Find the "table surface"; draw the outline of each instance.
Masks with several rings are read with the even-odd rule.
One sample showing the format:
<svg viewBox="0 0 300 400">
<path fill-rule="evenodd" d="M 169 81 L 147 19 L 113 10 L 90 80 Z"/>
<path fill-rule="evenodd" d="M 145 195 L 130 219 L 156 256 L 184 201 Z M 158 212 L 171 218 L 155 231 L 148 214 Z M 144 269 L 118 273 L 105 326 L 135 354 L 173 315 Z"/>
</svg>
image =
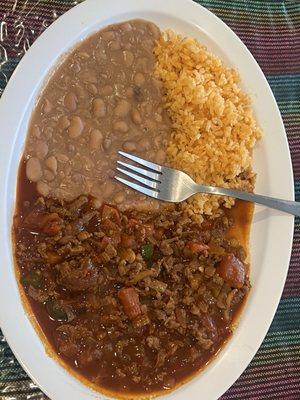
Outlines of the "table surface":
<svg viewBox="0 0 300 400">
<path fill-rule="evenodd" d="M 294 171 L 296 200 L 300 201 L 300 0 L 197 0 L 198 3 L 208 8 L 230 26 L 246 45 L 255 57 L 266 76 L 275 96 L 283 118 L 288 138 Z M 222 400 L 243 399 L 269 399 L 300 400 L 300 242 L 300 219 L 296 217 L 293 249 L 289 272 L 278 310 L 267 335 L 258 352 L 246 370 L 234 385 L 222 396 Z M 1 95 L 11 74 L 26 51 L 43 30 L 58 17 L 80 1 L 68 0 L 0 0 L 0 95 Z M 0 400 L 45 400 L 46 397 L 25 373 L 13 355 L 0 331 Z"/>
</svg>

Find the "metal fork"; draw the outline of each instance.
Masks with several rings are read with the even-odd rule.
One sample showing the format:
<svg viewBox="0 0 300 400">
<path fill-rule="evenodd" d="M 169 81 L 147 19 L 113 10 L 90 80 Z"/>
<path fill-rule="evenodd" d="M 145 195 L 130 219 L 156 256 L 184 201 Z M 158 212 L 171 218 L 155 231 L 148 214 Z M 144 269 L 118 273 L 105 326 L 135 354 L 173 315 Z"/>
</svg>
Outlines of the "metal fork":
<svg viewBox="0 0 300 400">
<path fill-rule="evenodd" d="M 260 204 L 294 215 L 300 216 L 300 202 L 284 200 L 232 189 L 201 185 L 194 182 L 191 177 L 184 172 L 160 165 L 154 163 L 140 158 L 131 154 L 120 151 L 118 153 L 122 156 L 133 161 L 141 166 L 129 164 L 121 161 L 117 161 L 118 165 L 117 170 L 137 182 L 133 182 L 115 175 L 115 179 L 124 184 L 148 196 L 164 201 L 177 203 L 185 200 L 194 194 L 199 193 L 228 196 L 243 200 Z"/>
</svg>

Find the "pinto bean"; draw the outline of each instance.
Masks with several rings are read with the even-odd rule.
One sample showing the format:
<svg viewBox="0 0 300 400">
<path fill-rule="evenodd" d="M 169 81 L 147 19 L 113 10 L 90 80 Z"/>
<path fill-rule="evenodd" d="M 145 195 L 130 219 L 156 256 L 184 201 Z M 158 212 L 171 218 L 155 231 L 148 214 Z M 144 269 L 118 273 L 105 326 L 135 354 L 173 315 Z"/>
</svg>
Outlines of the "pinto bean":
<svg viewBox="0 0 300 400">
<path fill-rule="evenodd" d="M 57 152 L 56 157 L 59 162 L 65 163 L 69 161 L 69 157 L 64 154 L 60 153 L 58 153 Z"/>
<path fill-rule="evenodd" d="M 112 86 L 110 85 L 105 85 L 101 90 L 100 88 L 100 92 L 105 96 L 108 96 L 113 94 L 113 90 L 114 91 Z"/>
<path fill-rule="evenodd" d="M 140 72 L 139 72 L 135 74 L 134 79 L 134 83 L 139 87 L 143 86 L 145 82 L 145 76 Z"/>
<path fill-rule="evenodd" d="M 55 175 L 50 171 L 47 169 L 46 169 L 43 174 L 43 178 L 47 181 L 49 182 L 54 180 L 55 179 Z"/>
<path fill-rule="evenodd" d="M 58 123 L 57 125 L 58 129 L 63 129 L 61 130 L 67 129 L 70 125 L 70 121 L 68 117 L 67 116 L 63 116 L 59 118 Z"/>
<path fill-rule="evenodd" d="M 128 32 L 132 31 L 132 25 L 128 22 L 126 22 L 121 25 L 121 30 L 126 31 L 124 32 Z"/>
<path fill-rule="evenodd" d="M 158 39 L 160 36 L 160 31 L 158 27 L 154 24 L 150 22 L 149 24 L 148 22 L 148 29 L 154 38 L 154 39 Z"/>
<path fill-rule="evenodd" d="M 41 108 L 42 112 L 46 114 L 50 113 L 53 107 L 51 102 L 46 98 L 45 98 L 42 104 Z"/>
<path fill-rule="evenodd" d="M 153 65 L 153 61 L 150 59 L 146 57 L 141 57 L 143 58 L 139 58 L 136 64 L 137 69 L 142 71 L 145 73 L 149 73 L 152 71 Z"/>
<path fill-rule="evenodd" d="M 107 198 L 111 196 L 111 195 L 114 191 L 114 183 L 110 180 L 109 180 L 102 185 L 101 186 L 101 192 L 104 198 Z"/>
<path fill-rule="evenodd" d="M 117 192 L 119 193 L 116 193 L 113 199 L 116 204 L 120 204 L 124 201 L 125 197 L 125 194 L 121 192 Z"/>
<path fill-rule="evenodd" d="M 70 137 L 70 138 L 74 139 L 79 137 L 82 133 L 84 126 L 82 119 L 78 116 L 74 115 L 76 116 L 72 116 L 70 120 L 70 125 L 68 129 L 68 133 Z"/>
<path fill-rule="evenodd" d="M 71 65 L 70 67 L 74 73 L 79 73 L 81 69 L 80 64 L 76 61 L 74 61 Z"/>
<path fill-rule="evenodd" d="M 131 114 L 132 119 L 134 123 L 138 125 L 141 124 L 142 120 L 140 113 L 138 110 L 133 110 Z"/>
<path fill-rule="evenodd" d="M 116 50 L 120 50 L 121 49 L 121 45 L 119 41 L 120 40 L 114 40 L 110 43 L 109 48 L 114 51 Z"/>
<path fill-rule="evenodd" d="M 104 117 L 106 113 L 106 106 L 104 100 L 100 98 L 95 98 L 93 102 L 93 113 L 95 117 L 100 118 Z"/>
<path fill-rule="evenodd" d="M 90 135 L 90 146 L 91 150 L 94 150 L 99 149 L 103 141 L 103 134 L 97 129 L 93 129 Z"/>
<path fill-rule="evenodd" d="M 124 117 L 129 113 L 131 106 L 129 102 L 123 99 L 122 99 L 115 108 L 114 113 L 117 117 Z"/>
<path fill-rule="evenodd" d="M 135 143 L 130 141 L 127 141 L 123 143 L 123 148 L 125 151 L 132 152 L 136 150 L 136 145 Z"/>
<path fill-rule="evenodd" d="M 125 92 L 127 98 L 132 98 L 134 95 L 134 89 L 132 87 L 128 87 Z"/>
<path fill-rule="evenodd" d="M 102 35 L 103 40 L 108 41 L 110 41 L 114 39 L 115 37 L 115 33 L 112 31 L 104 31 L 106 32 L 102 32 L 101 37 Z"/>
<path fill-rule="evenodd" d="M 162 122 L 162 118 L 163 119 L 161 114 L 156 113 L 154 116 L 155 121 L 160 122 Z"/>
<path fill-rule="evenodd" d="M 42 181 L 38 181 L 36 187 L 37 190 L 39 194 L 45 197 L 50 193 L 50 188 L 47 183 L 46 183 Z"/>
<path fill-rule="evenodd" d="M 35 125 L 34 125 L 31 130 L 31 135 L 37 138 L 39 138 L 41 136 L 41 132 L 39 126 Z"/>
<path fill-rule="evenodd" d="M 124 121 L 116 121 L 113 125 L 113 129 L 120 132 L 125 133 L 127 132 L 129 128 L 128 127 L 127 123 Z"/>
<path fill-rule="evenodd" d="M 43 140 L 38 140 L 35 147 L 35 152 L 36 156 L 40 159 L 44 159 L 45 158 L 47 154 L 49 149 L 47 143 Z"/>
<path fill-rule="evenodd" d="M 40 180 L 43 174 L 41 166 L 39 159 L 35 157 L 32 157 L 27 161 L 26 166 L 26 175 L 29 180 L 33 182 L 36 182 Z"/>
<path fill-rule="evenodd" d="M 166 154 L 164 150 L 160 149 L 159 149 L 156 154 L 155 161 L 160 164 L 161 164 L 165 161 L 166 157 Z"/>
<path fill-rule="evenodd" d="M 145 138 L 142 138 L 139 142 L 138 146 L 141 151 L 147 151 L 151 148 L 149 140 Z"/>
<path fill-rule="evenodd" d="M 103 145 L 104 149 L 107 150 L 111 147 L 112 142 L 110 138 L 105 138 Z"/>
<path fill-rule="evenodd" d="M 57 160 L 54 156 L 50 156 L 45 162 L 45 164 L 49 170 L 53 172 L 55 174 L 57 174 Z"/>
<path fill-rule="evenodd" d="M 98 90 L 95 84 L 91 83 L 92 84 L 88 84 L 87 87 L 88 90 L 91 94 L 96 95 L 98 92 Z"/>
<path fill-rule="evenodd" d="M 126 51 L 123 51 L 123 57 L 125 65 L 129 67 L 130 66 L 132 65 L 134 60 L 134 56 L 132 52 L 128 50 L 124 50 Z"/>
<path fill-rule="evenodd" d="M 67 109 L 71 111 L 75 111 L 77 107 L 77 103 L 78 101 L 77 96 L 72 92 L 70 92 L 66 94 L 64 98 L 64 104 Z"/>
</svg>

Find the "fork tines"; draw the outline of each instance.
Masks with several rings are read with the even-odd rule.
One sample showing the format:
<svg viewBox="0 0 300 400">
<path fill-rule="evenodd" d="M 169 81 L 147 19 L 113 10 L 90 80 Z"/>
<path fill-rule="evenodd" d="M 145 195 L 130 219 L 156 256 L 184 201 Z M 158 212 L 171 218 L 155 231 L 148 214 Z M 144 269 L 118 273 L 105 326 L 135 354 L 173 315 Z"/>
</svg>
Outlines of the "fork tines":
<svg viewBox="0 0 300 400">
<path fill-rule="evenodd" d="M 123 174 L 129 177 L 133 180 L 142 184 L 142 185 L 120 177 L 115 175 L 115 179 L 124 184 L 142 193 L 152 197 L 156 198 L 159 192 L 158 186 L 160 183 L 161 173 L 162 167 L 159 165 L 146 160 L 140 158 L 131 154 L 120 151 L 117 151 L 120 155 L 127 158 L 144 167 L 145 168 L 138 167 L 138 166 L 120 161 L 117 161 L 118 165 L 117 170 Z M 125 168 L 118 167 L 120 166 Z"/>
</svg>

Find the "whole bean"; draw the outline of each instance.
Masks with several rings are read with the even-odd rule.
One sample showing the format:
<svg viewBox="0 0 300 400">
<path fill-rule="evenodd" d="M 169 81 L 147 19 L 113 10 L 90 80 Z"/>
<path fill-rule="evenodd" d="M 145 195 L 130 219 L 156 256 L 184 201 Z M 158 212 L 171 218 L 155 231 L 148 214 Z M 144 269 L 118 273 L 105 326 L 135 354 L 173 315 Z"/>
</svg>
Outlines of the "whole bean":
<svg viewBox="0 0 300 400">
<path fill-rule="evenodd" d="M 127 101 L 123 99 L 122 99 L 115 108 L 114 113 L 117 117 L 121 117 L 121 118 L 126 116 L 129 112 L 131 107 L 131 104 Z"/>
<path fill-rule="evenodd" d="M 48 140 L 52 138 L 53 132 L 53 128 L 51 126 L 47 126 L 44 130 L 43 135 L 46 140 Z"/>
<path fill-rule="evenodd" d="M 116 204 L 120 204 L 124 201 L 125 197 L 125 194 L 123 192 L 119 192 L 115 194 L 113 198 L 113 199 Z"/>
<path fill-rule="evenodd" d="M 46 98 L 45 98 L 42 104 L 42 107 L 41 108 L 43 113 L 47 114 L 51 112 L 52 108 L 52 105 L 50 101 Z"/>
<path fill-rule="evenodd" d="M 126 22 L 121 25 L 121 30 L 126 31 L 124 32 L 128 32 L 132 30 L 132 25 L 128 22 Z"/>
<path fill-rule="evenodd" d="M 146 73 L 152 72 L 151 71 L 153 67 L 153 61 L 145 57 L 138 59 L 136 65 L 137 69 L 138 69 Z"/>
<path fill-rule="evenodd" d="M 148 29 L 154 38 L 154 39 L 158 39 L 160 36 L 160 31 L 158 27 L 154 24 L 150 22 L 148 25 Z"/>
<path fill-rule="evenodd" d="M 101 184 L 101 188 L 103 196 L 103 197 L 107 199 L 113 193 L 114 189 L 114 183 L 110 180 L 109 180 L 102 185 Z"/>
<path fill-rule="evenodd" d="M 93 208 L 98 209 L 102 206 L 102 202 L 98 199 L 97 198 L 93 198 L 91 202 L 91 204 Z"/>
<path fill-rule="evenodd" d="M 96 150 L 100 148 L 103 141 L 103 134 L 97 129 L 93 129 L 90 135 L 90 146 L 91 150 Z"/>
<path fill-rule="evenodd" d="M 70 125 L 68 129 L 68 133 L 70 137 L 70 138 L 74 139 L 79 137 L 82 133 L 84 126 L 84 124 L 81 118 L 80 117 L 75 115 L 70 118 Z"/>
<path fill-rule="evenodd" d="M 107 55 L 104 47 L 100 46 L 99 46 L 97 50 L 95 52 L 95 57 L 98 62 L 98 63 L 103 64 L 107 59 Z"/>
<path fill-rule="evenodd" d="M 126 93 L 126 97 L 131 98 L 134 96 L 134 89 L 132 87 L 128 87 L 126 90 L 125 95 Z"/>
<path fill-rule="evenodd" d="M 72 65 L 71 63 L 71 68 L 74 73 L 76 73 L 80 72 L 81 68 L 79 63 L 76 61 L 74 61 Z"/>
<path fill-rule="evenodd" d="M 145 138 L 144 138 L 140 140 L 138 144 L 138 148 L 142 151 L 147 151 L 151 148 L 149 140 Z"/>
<path fill-rule="evenodd" d="M 53 172 L 55 175 L 57 172 L 57 160 L 54 156 L 50 156 L 45 162 L 45 164 L 49 170 Z"/>
<path fill-rule="evenodd" d="M 125 50 L 130 50 L 132 48 L 132 44 L 128 42 L 126 43 L 125 43 L 123 47 L 124 47 Z"/>
<path fill-rule="evenodd" d="M 58 121 L 58 125 L 57 123 L 58 128 L 63 130 L 68 128 L 70 125 L 70 121 L 68 117 L 66 116 L 61 116 Z"/>
<path fill-rule="evenodd" d="M 137 148 L 135 143 L 130 141 L 127 141 L 123 143 L 123 148 L 125 151 L 132 152 L 136 150 L 136 148 Z"/>
<path fill-rule="evenodd" d="M 35 125 L 34 125 L 31 130 L 31 135 L 37 138 L 39 138 L 41 136 L 41 132 L 39 126 Z"/>
<path fill-rule="evenodd" d="M 132 65 L 134 60 L 134 56 L 132 52 L 127 50 L 126 50 L 124 51 L 123 52 L 123 57 L 125 65 L 129 67 L 130 66 Z"/>
<path fill-rule="evenodd" d="M 82 86 L 78 84 L 74 89 L 76 93 L 76 95 L 80 98 L 82 98 L 86 96 L 86 91 Z"/>
<path fill-rule="evenodd" d="M 104 141 L 103 146 L 105 150 L 108 150 L 110 147 L 112 143 L 112 140 L 110 138 L 106 138 Z"/>
<path fill-rule="evenodd" d="M 93 113 L 95 117 L 100 118 L 104 117 L 106 113 L 106 106 L 104 100 L 100 98 L 97 98 L 93 100 Z"/>
<path fill-rule="evenodd" d="M 65 163 L 69 161 L 69 157 L 64 154 L 60 153 L 58 153 L 57 152 L 56 157 L 59 162 Z"/>
<path fill-rule="evenodd" d="M 129 128 L 128 127 L 127 123 L 124 121 L 116 121 L 113 125 L 113 129 L 120 132 L 125 133 L 127 132 Z"/>
<path fill-rule="evenodd" d="M 39 194 L 45 197 L 48 196 L 49 192 L 50 192 L 50 188 L 47 183 L 46 183 L 42 181 L 38 181 L 36 185 L 36 188 Z"/>
<path fill-rule="evenodd" d="M 54 180 L 55 176 L 54 175 L 51 171 L 47 170 L 45 170 L 43 176 L 44 179 L 49 182 Z"/>
<path fill-rule="evenodd" d="M 67 147 L 70 152 L 74 152 L 76 148 L 75 148 L 74 144 L 69 143 Z"/>
<path fill-rule="evenodd" d="M 149 51 L 151 51 L 151 50 L 153 47 L 153 39 L 145 39 L 142 44 L 143 48 Z"/>
<path fill-rule="evenodd" d="M 88 84 L 87 88 L 90 93 L 94 95 L 96 95 L 98 92 L 98 90 L 95 84 L 91 83 L 92 84 Z"/>
<path fill-rule="evenodd" d="M 102 35 L 102 38 L 106 41 L 110 41 L 114 39 L 115 37 L 115 33 L 112 31 L 104 31 L 106 32 L 102 32 L 101 37 Z"/>
<path fill-rule="evenodd" d="M 82 52 L 77 53 L 77 57 L 81 59 L 87 59 L 91 56 L 86 52 L 80 51 Z"/>
<path fill-rule="evenodd" d="M 134 78 L 134 82 L 137 86 L 141 87 L 145 82 L 145 76 L 140 72 L 139 72 L 135 74 Z"/>
<path fill-rule="evenodd" d="M 36 182 L 40 180 L 43 174 L 40 162 L 38 158 L 34 157 L 33 157 L 29 159 L 26 164 L 26 175 L 29 180 L 33 182 Z"/>
<path fill-rule="evenodd" d="M 121 49 L 121 45 L 119 41 L 118 40 L 114 40 L 110 42 L 109 46 L 110 50 L 116 51 L 114 50 L 119 50 Z"/>
<path fill-rule="evenodd" d="M 47 143 L 43 140 L 38 140 L 35 147 L 35 152 L 36 156 L 40 159 L 44 159 L 48 152 L 48 147 Z"/>
<path fill-rule="evenodd" d="M 106 85 L 101 89 L 100 90 L 101 94 L 105 95 L 103 96 L 108 96 L 113 94 L 113 90 L 114 91 L 112 86 L 108 85 Z"/>
<path fill-rule="evenodd" d="M 155 161 L 160 164 L 163 163 L 164 163 L 166 156 L 165 151 L 161 149 L 159 149 L 156 153 L 155 157 Z"/>
<path fill-rule="evenodd" d="M 134 123 L 138 125 L 141 124 L 142 120 L 141 116 L 138 110 L 133 110 L 131 114 L 132 119 Z"/>
<path fill-rule="evenodd" d="M 154 116 L 155 121 L 160 122 L 162 122 L 163 119 L 161 114 L 156 113 Z"/>
<path fill-rule="evenodd" d="M 78 101 L 77 96 L 72 92 L 70 92 L 66 94 L 64 98 L 64 104 L 66 108 L 71 111 L 75 111 L 77 107 L 77 103 Z"/>
</svg>

